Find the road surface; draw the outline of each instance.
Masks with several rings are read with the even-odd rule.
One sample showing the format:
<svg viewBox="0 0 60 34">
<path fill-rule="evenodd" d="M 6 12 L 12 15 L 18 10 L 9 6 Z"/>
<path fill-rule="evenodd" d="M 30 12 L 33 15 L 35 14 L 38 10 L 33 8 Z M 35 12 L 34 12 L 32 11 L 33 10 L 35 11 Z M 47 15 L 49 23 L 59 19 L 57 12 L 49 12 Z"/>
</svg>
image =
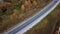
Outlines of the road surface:
<svg viewBox="0 0 60 34">
<path fill-rule="evenodd" d="M 43 9 L 30 18 L 19 24 L 18 24 L 10 30 L 9 31 L 4 33 L 5 34 L 22 34 L 34 26 L 39 22 L 51 12 L 55 7 L 59 4 L 60 0 L 53 0 L 52 2 L 45 7 L 43 8 L 45 9 Z"/>
</svg>

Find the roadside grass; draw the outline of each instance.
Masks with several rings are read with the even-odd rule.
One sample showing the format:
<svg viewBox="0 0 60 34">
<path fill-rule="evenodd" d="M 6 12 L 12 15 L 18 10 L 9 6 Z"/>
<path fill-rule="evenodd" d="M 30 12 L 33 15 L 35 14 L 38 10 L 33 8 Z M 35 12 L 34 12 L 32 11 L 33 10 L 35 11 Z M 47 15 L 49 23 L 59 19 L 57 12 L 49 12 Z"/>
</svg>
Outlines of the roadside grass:
<svg viewBox="0 0 60 34">
<path fill-rule="evenodd" d="M 57 15 L 60 15 L 60 7 L 59 9 L 60 5 L 57 6 L 59 7 L 57 7 L 47 16 L 40 22 L 32 28 L 25 33 L 26 34 L 53 34 L 54 29 L 56 25 L 56 24 L 58 21 L 60 17 Z M 58 17 L 59 17 L 59 18 L 58 19 Z"/>
</svg>

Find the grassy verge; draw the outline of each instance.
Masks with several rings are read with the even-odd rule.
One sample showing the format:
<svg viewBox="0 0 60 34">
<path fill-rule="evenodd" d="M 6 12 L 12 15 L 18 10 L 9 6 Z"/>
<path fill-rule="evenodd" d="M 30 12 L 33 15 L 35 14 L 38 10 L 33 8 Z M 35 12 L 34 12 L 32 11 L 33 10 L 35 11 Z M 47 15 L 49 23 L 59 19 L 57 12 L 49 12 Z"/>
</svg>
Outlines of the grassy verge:
<svg viewBox="0 0 60 34">
<path fill-rule="evenodd" d="M 60 17 L 60 7 L 59 9 L 60 5 L 57 6 L 59 7 L 57 7 L 46 17 L 40 22 L 35 26 L 26 32 L 25 34 L 53 34 L 53 29 L 54 31 L 55 26 L 59 21 L 60 23 L 59 19 L 60 21 L 59 17 L 60 19 L 59 15 Z"/>
</svg>

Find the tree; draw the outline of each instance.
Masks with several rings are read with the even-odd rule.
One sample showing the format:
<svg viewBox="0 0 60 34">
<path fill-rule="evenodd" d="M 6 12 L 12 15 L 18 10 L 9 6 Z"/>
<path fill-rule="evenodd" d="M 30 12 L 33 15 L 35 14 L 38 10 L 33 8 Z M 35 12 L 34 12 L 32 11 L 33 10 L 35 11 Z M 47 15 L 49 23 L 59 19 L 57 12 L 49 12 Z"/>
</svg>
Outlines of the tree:
<svg viewBox="0 0 60 34">
<path fill-rule="evenodd" d="M 23 3 L 23 6 L 22 4 L 20 10 L 24 12 L 25 11 L 25 7 Z"/>
<path fill-rule="evenodd" d="M 34 6 L 38 5 L 36 4 L 38 3 L 34 0 L 33 3 Z"/>
</svg>

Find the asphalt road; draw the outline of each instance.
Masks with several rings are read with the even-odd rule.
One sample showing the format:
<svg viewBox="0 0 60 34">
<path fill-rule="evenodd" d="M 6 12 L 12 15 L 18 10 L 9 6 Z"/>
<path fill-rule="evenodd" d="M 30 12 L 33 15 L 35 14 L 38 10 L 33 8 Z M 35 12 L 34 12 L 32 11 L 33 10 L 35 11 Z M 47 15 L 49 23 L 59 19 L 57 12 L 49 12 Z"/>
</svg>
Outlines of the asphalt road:
<svg viewBox="0 0 60 34">
<path fill-rule="evenodd" d="M 59 0 L 54 0 L 43 9 L 36 14 L 30 18 L 26 20 L 22 23 L 17 25 L 14 27 L 12 28 L 14 29 L 12 29 L 7 32 L 4 33 L 7 34 L 22 34 L 31 28 L 44 18 L 46 16 L 59 4 Z M 37 20 L 38 20 L 38 21 L 37 22 Z M 36 22 L 36 23 L 35 24 L 35 22 Z"/>
</svg>

